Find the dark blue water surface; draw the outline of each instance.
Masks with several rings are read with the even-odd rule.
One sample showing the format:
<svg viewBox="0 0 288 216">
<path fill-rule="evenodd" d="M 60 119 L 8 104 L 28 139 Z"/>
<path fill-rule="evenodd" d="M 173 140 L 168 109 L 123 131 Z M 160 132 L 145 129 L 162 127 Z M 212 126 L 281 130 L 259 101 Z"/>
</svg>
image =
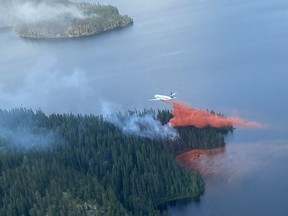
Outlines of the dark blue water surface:
<svg viewBox="0 0 288 216">
<path fill-rule="evenodd" d="M 124 29 L 82 39 L 55 41 L 34 41 L 18 38 L 12 31 L 4 30 L 0 32 L 0 108 L 25 107 L 36 109 L 41 108 L 45 113 L 58 112 L 89 113 L 100 114 L 106 101 L 116 110 L 153 108 L 157 109 L 170 108 L 166 103 L 147 101 L 156 93 L 169 94 L 170 90 L 178 92 L 179 99 L 187 102 L 192 106 L 203 109 L 212 109 L 230 116 L 239 116 L 245 119 L 259 122 L 265 125 L 265 129 L 236 129 L 233 136 L 227 137 L 227 148 L 224 154 L 213 157 L 211 163 L 220 174 L 206 179 L 206 191 L 200 202 L 171 207 L 169 211 L 171 215 L 268 215 L 288 215 L 288 174 L 287 170 L 288 158 L 288 130 L 287 126 L 288 94 L 288 1 L 280 0 L 218 0 L 165 0 L 154 1 L 150 0 L 143 2 L 128 0 L 118 1 L 113 0 L 99 2 L 112 4 L 118 7 L 120 13 L 130 15 L 134 20 L 134 25 Z"/>
</svg>

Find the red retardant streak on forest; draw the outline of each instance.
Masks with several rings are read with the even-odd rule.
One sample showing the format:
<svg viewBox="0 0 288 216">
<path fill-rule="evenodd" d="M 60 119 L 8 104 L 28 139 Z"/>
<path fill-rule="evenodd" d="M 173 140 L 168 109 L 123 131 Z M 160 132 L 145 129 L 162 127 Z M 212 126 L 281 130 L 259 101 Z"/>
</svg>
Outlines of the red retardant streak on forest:
<svg viewBox="0 0 288 216">
<path fill-rule="evenodd" d="M 262 128 L 263 126 L 256 122 L 249 122 L 241 119 L 237 117 L 228 117 L 217 115 L 205 110 L 201 110 L 189 107 L 182 103 L 178 102 L 171 102 L 166 101 L 167 103 L 172 104 L 174 110 L 170 113 L 172 113 L 173 117 L 169 122 L 173 127 L 188 126 L 194 126 L 200 128 L 202 128 L 208 126 L 219 128 L 220 127 L 226 126 L 230 126 L 256 128 Z"/>
</svg>

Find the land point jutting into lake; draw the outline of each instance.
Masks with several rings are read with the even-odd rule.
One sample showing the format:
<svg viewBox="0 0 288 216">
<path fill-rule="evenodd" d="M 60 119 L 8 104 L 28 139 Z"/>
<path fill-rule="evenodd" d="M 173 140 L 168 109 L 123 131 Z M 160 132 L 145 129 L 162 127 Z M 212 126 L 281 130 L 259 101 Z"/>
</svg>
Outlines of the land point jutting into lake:
<svg viewBox="0 0 288 216">
<path fill-rule="evenodd" d="M 167 131 L 167 124 L 172 117 L 169 110 L 134 112 L 129 111 L 112 115 L 111 118 L 116 119 L 124 124 L 128 121 L 130 126 L 123 126 L 127 129 L 122 130 L 122 126 L 116 124 L 100 115 L 86 115 L 62 114 L 54 113 L 48 116 L 40 110 L 34 111 L 30 109 L 20 108 L 9 110 L 0 110 L 0 127 L 4 130 L 0 130 L 0 165 L 1 169 L 0 180 L 0 191 L 2 195 L 2 200 L 0 204 L 0 215 L 127 215 L 167 215 L 167 205 L 188 200 L 198 200 L 204 192 L 205 183 L 200 173 L 194 170 L 189 170 L 177 163 L 175 155 L 188 149 L 201 148 L 207 149 L 225 146 L 224 139 L 225 134 L 232 132 L 233 127 L 213 128 L 179 127 L 172 130 L 178 133 L 179 137 L 172 139 L 167 135 L 163 137 L 161 131 Z M 134 128 L 138 127 L 137 133 L 133 130 L 127 131 L 128 127 Z M 139 120 L 131 124 L 134 118 Z M 147 118 L 151 119 L 147 123 Z"/>
<path fill-rule="evenodd" d="M 24 38 L 41 39 L 52 39 L 71 38 L 95 35 L 100 33 L 109 31 L 125 27 L 133 24 L 133 19 L 126 15 L 120 15 L 118 10 L 116 7 L 109 5 L 103 5 L 92 3 L 79 3 L 67 1 L 62 2 L 52 6 L 57 10 L 57 6 L 61 5 L 62 8 L 63 6 L 68 9 L 61 13 L 57 13 L 56 17 L 45 19 L 38 19 L 30 21 L 24 20 L 26 21 L 18 20 L 13 25 L 13 29 L 17 35 Z"/>
</svg>

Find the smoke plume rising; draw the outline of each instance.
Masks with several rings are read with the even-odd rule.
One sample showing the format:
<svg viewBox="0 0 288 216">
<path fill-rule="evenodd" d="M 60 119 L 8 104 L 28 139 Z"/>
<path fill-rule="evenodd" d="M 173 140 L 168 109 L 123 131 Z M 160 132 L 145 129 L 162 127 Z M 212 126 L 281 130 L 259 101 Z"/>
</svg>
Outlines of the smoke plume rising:
<svg viewBox="0 0 288 216">
<path fill-rule="evenodd" d="M 2 144 L 3 143 L 8 147 L 16 147 L 27 150 L 33 149 L 37 149 L 42 148 L 40 149 L 51 147 L 51 144 L 54 140 L 54 133 L 51 131 L 44 132 L 40 133 L 36 133 L 30 128 L 23 128 L 15 130 L 14 130 L 0 126 L 0 133 L 1 147 L 3 147 Z"/>
<path fill-rule="evenodd" d="M 256 128 L 260 128 L 262 127 L 259 123 L 255 122 L 249 122 L 241 119 L 237 117 L 226 117 L 215 114 L 210 112 L 206 110 L 201 110 L 189 107 L 179 102 L 166 102 L 173 105 L 173 109 L 172 113 L 173 117 L 169 122 L 172 126 L 176 127 L 183 126 L 194 126 L 200 128 L 202 128 L 208 126 L 219 128 L 219 127 L 230 126 L 243 127 Z"/>
<path fill-rule="evenodd" d="M 34 22 L 46 20 L 57 19 L 57 17 L 64 14 L 68 14 L 72 17 L 81 19 L 85 17 L 80 10 L 79 10 L 74 6 L 66 6 L 62 4 L 48 4 L 44 2 L 38 4 L 34 4 L 30 2 L 25 2 L 27 3 L 16 5 L 14 7 L 14 19 L 19 20 L 27 22 Z"/>
<path fill-rule="evenodd" d="M 8 110 L 0 110 L 0 148 L 16 148 L 28 150 L 33 149 L 46 149 L 53 146 L 51 145 L 55 140 L 55 134 L 52 130 L 42 127 L 38 125 L 37 120 L 32 116 L 34 115 L 33 111 L 24 109 L 20 107 L 19 109 L 15 109 L 7 111 Z"/>
<path fill-rule="evenodd" d="M 162 125 L 160 121 L 156 119 L 152 113 L 138 114 L 140 113 L 135 112 L 123 114 L 117 113 L 111 113 L 111 104 L 106 102 L 102 104 L 102 113 L 104 113 L 104 118 L 107 122 L 111 123 L 117 127 L 120 128 L 123 133 L 153 139 L 168 139 L 172 140 L 178 137 L 178 133 L 176 129 L 175 129 L 169 124 Z"/>
<path fill-rule="evenodd" d="M 2 0 L 0 11 L 0 26 L 12 25 L 18 22 L 37 22 L 45 20 L 58 20 L 59 16 L 68 15 L 73 18 L 81 19 L 86 17 L 79 9 L 74 6 L 70 4 L 57 3 L 57 1 L 44 1 L 46 0 L 38 1 L 22 1 L 12 0 L 10 1 L 6 0 Z"/>
</svg>

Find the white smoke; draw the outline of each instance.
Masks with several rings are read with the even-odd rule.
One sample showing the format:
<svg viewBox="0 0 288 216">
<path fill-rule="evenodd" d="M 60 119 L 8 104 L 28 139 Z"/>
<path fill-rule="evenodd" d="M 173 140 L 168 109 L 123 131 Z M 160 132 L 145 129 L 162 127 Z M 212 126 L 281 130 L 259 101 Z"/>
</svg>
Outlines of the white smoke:
<svg viewBox="0 0 288 216">
<path fill-rule="evenodd" d="M 72 17 L 81 19 L 85 17 L 84 16 L 80 10 L 79 10 L 74 6 L 66 6 L 62 4 L 56 4 L 50 5 L 45 3 L 35 4 L 28 2 L 23 4 L 17 5 L 15 5 L 14 10 L 14 16 L 16 20 L 18 20 L 26 22 L 34 22 L 46 20 L 51 20 L 56 18 L 61 15 L 68 14 Z"/>
<path fill-rule="evenodd" d="M 16 147 L 22 149 L 28 150 L 33 148 L 34 149 L 40 149 L 52 147 L 52 143 L 56 140 L 55 138 L 55 134 L 52 130 L 39 126 L 36 121 L 38 120 L 33 117 L 32 111 L 27 111 L 20 109 L 16 109 L 11 111 L 6 111 L 0 110 L 0 148 L 12 148 Z"/>
<path fill-rule="evenodd" d="M 0 25 L 12 25 L 18 22 L 37 22 L 47 20 L 51 20 L 56 19 L 60 16 L 65 15 L 74 18 L 82 19 L 86 17 L 78 8 L 73 5 L 66 5 L 58 3 L 49 3 L 43 2 L 39 3 L 27 2 L 11 1 L 11 2 L 1 5 L 0 10 Z"/>
<path fill-rule="evenodd" d="M 125 113 L 127 114 L 116 113 L 112 113 L 111 103 L 102 103 L 102 113 L 104 114 L 104 118 L 107 122 L 111 123 L 122 130 L 123 133 L 127 134 L 136 135 L 142 137 L 153 139 L 167 139 L 174 140 L 179 136 L 177 130 L 172 127 L 171 125 L 167 124 L 163 125 L 159 120 L 155 119 L 154 115 L 151 113 L 140 114 L 135 112 Z"/>
<path fill-rule="evenodd" d="M 61 70 L 56 67 L 58 59 L 51 55 L 46 55 L 38 59 L 32 68 L 24 69 L 22 73 L 15 73 L 13 83 L 9 85 L 9 79 L 7 82 L 4 77 L 0 83 L 0 100 L 1 108 L 5 109 L 9 109 L 21 107 L 28 107 L 35 110 L 40 108 L 46 113 L 51 113 L 55 112 L 63 113 L 72 112 L 76 113 L 81 112 L 90 113 L 94 111 L 93 105 L 96 106 L 90 98 L 96 97 L 93 90 L 93 82 L 88 77 L 85 71 L 77 68 L 69 70 Z M 82 105 L 86 103 L 86 107 Z"/>
<path fill-rule="evenodd" d="M 23 128 L 15 130 L 13 130 L 6 128 L 0 126 L 0 141 L 3 146 L 1 147 L 18 147 L 22 149 L 28 150 L 33 148 L 34 149 L 40 149 L 47 148 L 52 146 L 51 144 L 54 140 L 54 133 L 51 131 L 39 134 L 32 131 L 31 128 Z"/>
</svg>

